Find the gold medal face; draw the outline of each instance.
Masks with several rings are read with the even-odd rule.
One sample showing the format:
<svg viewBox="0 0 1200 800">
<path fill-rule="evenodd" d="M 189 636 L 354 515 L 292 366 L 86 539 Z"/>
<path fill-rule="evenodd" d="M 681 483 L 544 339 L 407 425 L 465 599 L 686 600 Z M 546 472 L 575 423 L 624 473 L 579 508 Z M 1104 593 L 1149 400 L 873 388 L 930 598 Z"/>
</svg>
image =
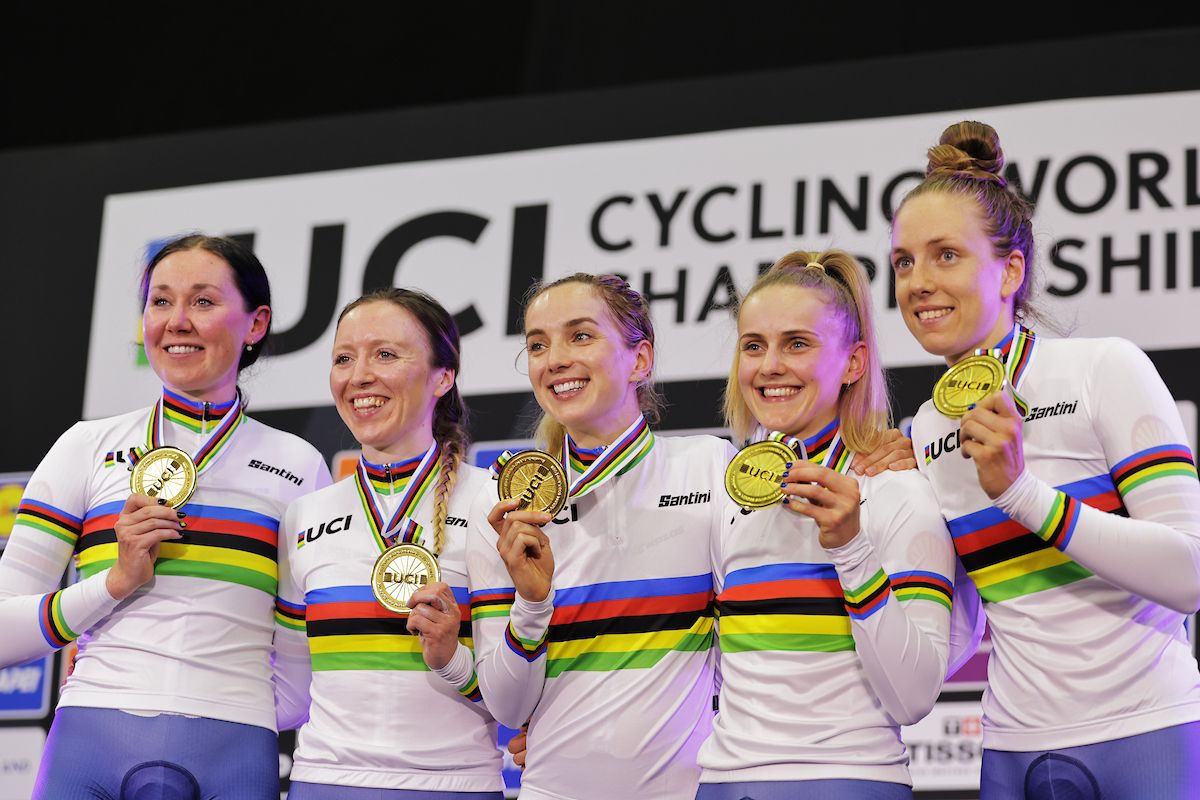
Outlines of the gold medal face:
<svg viewBox="0 0 1200 800">
<path fill-rule="evenodd" d="M 420 545 L 405 543 L 392 546 L 381 554 L 374 565 L 371 584 L 374 595 L 380 604 L 397 614 L 408 614 L 411 610 L 407 604 L 412 595 L 419 589 L 430 583 L 440 581 L 440 569 L 435 556 L 428 550 Z"/>
<path fill-rule="evenodd" d="M 132 493 L 144 494 L 156 499 L 162 499 L 173 508 L 179 508 L 187 502 L 194 492 L 197 484 L 197 470 L 190 456 L 178 448 L 164 446 L 148 451 L 133 467 L 130 481 Z"/>
<path fill-rule="evenodd" d="M 938 411 L 951 418 L 960 418 L 975 404 L 991 393 L 1001 389 L 1004 379 L 1004 366 L 1000 360 L 990 355 L 975 355 L 960 361 L 944 373 L 934 386 L 933 401 Z"/>
<path fill-rule="evenodd" d="M 503 466 L 499 475 L 499 495 L 501 499 L 520 498 L 521 502 L 517 509 L 530 508 L 556 516 L 566 503 L 567 495 L 567 483 L 565 471 L 557 459 L 541 450 L 525 450 L 514 455 Z"/>
<path fill-rule="evenodd" d="M 728 466 L 725 473 L 725 488 L 730 497 L 743 508 L 756 510 L 766 508 L 781 502 L 783 495 L 780 487 L 786 464 L 801 459 L 792 449 L 780 442 L 762 441 L 747 446 L 737 453 Z"/>
</svg>

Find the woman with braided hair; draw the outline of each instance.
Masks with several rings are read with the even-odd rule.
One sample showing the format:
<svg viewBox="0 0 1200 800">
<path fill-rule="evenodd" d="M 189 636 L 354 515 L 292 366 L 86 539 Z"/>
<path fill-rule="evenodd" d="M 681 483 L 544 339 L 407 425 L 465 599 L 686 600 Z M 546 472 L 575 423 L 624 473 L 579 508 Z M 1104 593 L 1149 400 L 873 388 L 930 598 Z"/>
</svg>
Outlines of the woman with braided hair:
<svg viewBox="0 0 1200 800">
<path fill-rule="evenodd" d="M 1122 339 L 1045 339 L 1027 327 L 1034 260 L 1031 206 L 1002 177 L 1004 158 L 995 130 L 977 121 L 949 126 L 930 152 L 926 179 L 907 196 L 895 218 L 891 245 L 897 300 L 907 327 L 926 351 L 944 358 L 951 368 L 914 420 L 912 434 L 920 468 L 929 478 L 965 569 L 983 601 L 994 642 L 983 706 L 984 749 L 980 796 L 986 800 L 1017 798 L 1176 798 L 1193 795 L 1200 775 L 1200 676 L 1184 630 L 1184 617 L 1200 607 L 1200 483 L 1176 405 L 1150 361 L 1136 346 Z M 958 400 L 954 393 L 987 383 L 1002 389 Z"/>
<path fill-rule="evenodd" d="M 294 544 L 281 574 L 276 633 L 278 714 L 281 729 L 300 727 L 290 795 L 291 799 L 356 798 L 420 800 L 498 800 L 503 794 L 493 718 L 482 703 L 474 670 L 465 554 L 470 501 L 486 484 L 486 472 L 466 464 L 466 408 L 456 385 L 460 362 L 459 334 L 449 313 L 429 295 L 409 289 L 387 289 L 368 294 L 347 305 L 338 319 L 329 383 L 339 415 L 362 446 L 362 456 L 353 475 L 288 507 L 281 530 Z M 387 608 L 372 587 L 389 578 L 374 567 L 384 553 L 417 544 L 435 557 L 441 578 L 418 588 L 404 607 Z"/>
</svg>

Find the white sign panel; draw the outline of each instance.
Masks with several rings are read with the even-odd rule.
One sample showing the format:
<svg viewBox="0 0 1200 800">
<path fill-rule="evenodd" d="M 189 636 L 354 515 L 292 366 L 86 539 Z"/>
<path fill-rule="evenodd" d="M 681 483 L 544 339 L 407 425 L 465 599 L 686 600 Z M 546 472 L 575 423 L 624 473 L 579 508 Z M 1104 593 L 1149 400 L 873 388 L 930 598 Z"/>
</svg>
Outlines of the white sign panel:
<svg viewBox="0 0 1200 800">
<path fill-rule="evenodd" d="M 85 416 L 96 417 L 124 411 L 156 393 L 157 379 L 136 357 L 138 271 L 148 244 L 190 230 L 251 235 L 273 282 L 276 331 L 290 331 L 290 350 L 268 360 L 247 383 L 258 410 L 328 405 L 327 366 L 336 310 L 369 287 L 395 283 L 429 290 L 457 314 L 465 334 L 462 385 L 467 394 L 527 390 L 527 380 L 512 365 L 522 345 L 514 309 L 533 275 L 553 279 L 577 270 L 621 273 L 651 298 L 659 335 L 658 374 L 664 380 L 723 377 L 731 354 L 730 293 L 747 289 L 760 267 L 790 250 L 841 247 L 869 260 L 878 271 L 874 283 L 881 341 L 888 366 L 934 363 L 913 341 L 890 302 L 888 216 L 924 168 L 924 153 L 947 124 L 965 118 L 983 119 L 997 127 L 1017 178 L 1038 205 L 1035 228 L 1049 311 L 1074 326 L 1074 335 L 1120 335 L 1148 349 L 1200 346 L 1194 315 L 1200 295 L 1200 165 L 1200 92 L 1050 102 L 891 118 L 746 129 L 297 175 L 110 196 L 105 204 L 86 387 Z M 313 263 L 330 285 L 308 288 Z"/>
<path fill-rule="evenodd" d="M 979 701 L 965 702 L 938 702 L 931 713 L 915 725 L 902 728 L 902 736 L 910 754 L 910 770 L 914 791 L 937 790 L 978 790 L 982 756 L 981 707 Z"/>
<path fill-rule="evenodd" d="M 0 727 L 0 800 L 27 800 L 31 797 L 46 738 L 45 731 L 39 727 Z"/>
</svg>

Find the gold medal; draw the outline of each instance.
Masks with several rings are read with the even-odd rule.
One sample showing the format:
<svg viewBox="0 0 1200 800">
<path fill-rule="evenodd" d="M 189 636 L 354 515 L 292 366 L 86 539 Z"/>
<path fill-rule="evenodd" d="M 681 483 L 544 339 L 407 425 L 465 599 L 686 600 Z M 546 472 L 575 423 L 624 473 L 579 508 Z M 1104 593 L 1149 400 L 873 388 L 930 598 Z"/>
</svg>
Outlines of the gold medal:
<svg viewBox="0 0 1200 800">
<path fill-rule="evenodd" d="M 424 547 L 410 543 L 401 543 L 388 548 L 378 558 L 374 566 L 371 584 L 374 595 L 380 604 L 398 614 L 408 614 L 411 610 L 406 603 L 418 589 L 441 579 L 440 569 L 435 556 Z"/>
<path fill-rule="evenodd" d="M 190 499 L 197 485 L 197 468 L 189 455 L 176 447 L 162 446 L 151 450 L 141 457 L 133 468 L 130 481 L 132 492 L 163 500 L 173 508 L 179 508 Z"/>
<path fill-rule="evenodd" d="M 975 355 L 962 360 L 946 371 L 935 384 L 932 399 L 937 410 L 950 418 L 960 418 L 974 405 L 993 392 L 1000 390 L 1004 381 L 1004 364 L 992 355 Z"/>
<path fill-rule="evenodd" d="M 520 498 L 521 502 L 517 509 L 530 508 L 556 516 L 566 503 L 567 495 L 567 483 L 565 471 L 557 459 L 541 450 L 526 450 L 513 455 L 502 467 L 499 476 L 499 495 L 501 499 Z"/>
<path fill-rule="evenodd" d="M 738 452 L 730 462 L 725 473 L 725 488 L 730 497 L 741 507 L 756 510 L 766 508 L 781 502 L 783 495 L 781 487 L 786 464 L 800 459 L 796 452 L 786 445 L 777 441 L 762 441 L 749 445 Z"/>
</svg>

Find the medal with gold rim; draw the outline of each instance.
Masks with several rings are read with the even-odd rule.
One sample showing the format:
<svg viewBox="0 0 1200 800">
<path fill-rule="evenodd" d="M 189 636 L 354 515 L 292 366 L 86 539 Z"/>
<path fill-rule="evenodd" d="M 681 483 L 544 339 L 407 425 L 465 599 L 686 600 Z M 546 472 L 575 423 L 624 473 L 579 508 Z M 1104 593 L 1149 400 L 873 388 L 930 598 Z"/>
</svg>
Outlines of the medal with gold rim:
<svg viewBox="0 0 1200 800">
<path fill-rule="evenodd" d="M 753 443 L 740 450 L 729 463 L 725 473 L 725 489 L 733 501 L 743 508 L 753 510 L 768 508 L 782 501 L 781 483 L 787 464 L 804 458 L 802 442 L 788 437 L 794 444 L 790 446 L 777 438 Z M 797 443 L 800 447 L 800 451 L 793 449 Z"/>
<path fill-rule="evenodd" d="M 959 361 L 942 375 L 935 385 L 932 399 L 937 410 L 948 417 L 960 418 L 974 405 L 1003 386 L 1005 374 L 1004 364 L 997 358 L 991 355 L 974 355 Z"/>
<path fill-rule="evenodd" d="M 143 494 L 153 498 L 163 500 L 173 508 L 179 508 L 190 499 L 197 485 L 198 471 L 190 456 L 179 448 L 164 446 L 152 449 L 140 457 L 132 469 L 130 481 L 131 491 L 136 494 Z"/>
<path fill-rule="evenodd" d="M 564 466 L 553 456 L 541 450 L 525 450 L 511 456 L 502 466 L 498 476 L 499 498 L 504 499 L 519 498 L 521 502 L 517 509 L 529 508 L 555 516 L 563 509 L 567 498 L 567 481 Z"/>
<path fill-rule="evenodd" d="M 415 543 L 397 543 L 386 550 L 377 558 L 373 570 L 371 582 L 372 591 L 379 603 L 395 613 L 403 615 L 411 613 L 408 602 L 415 592 L 428 584 L 442 580 L 437 558 L 429 550 Z"/>
</svg>

